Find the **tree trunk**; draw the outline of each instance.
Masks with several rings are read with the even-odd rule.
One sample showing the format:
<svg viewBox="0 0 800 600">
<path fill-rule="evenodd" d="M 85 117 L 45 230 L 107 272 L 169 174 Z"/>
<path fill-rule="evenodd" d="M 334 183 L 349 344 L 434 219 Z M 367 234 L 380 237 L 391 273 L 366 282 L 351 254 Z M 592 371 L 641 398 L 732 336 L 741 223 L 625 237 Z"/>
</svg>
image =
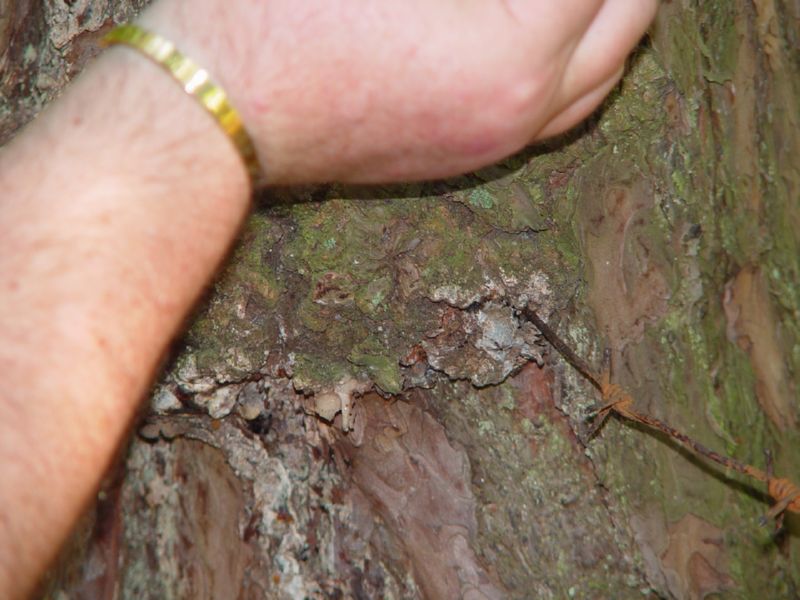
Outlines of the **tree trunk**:
<svg viewBox="0 0 800 600">
<path fill-rule="evenodd" d="M 264 192 L 225 271 L 219 276 L 153 393 L 151 404 L 93 507 L 41 587 L 43 598 L 704 598 L 798 597 L 800 519 L 790 514 L 780 535 L 757 521 L 770 508 L 761 485 L 697 459 L 660 434 L 612 418 L 592 441 L 586 441 L 585 410 L 599 400 L 593 389 L 517 311 L 530 304 L 593 366 L 611 348 L 615 380 L 631 392 L 638 410 L 666 421 L 711 448 L 763 468 L 768 449 L 777 475 L 800 476 L 797 375 L 800 371 L 800 135 L 800 5 L 789 0 L 717 1 L 675 0 L 662 4 L 658 21 L 630 64 L 629 74 L 592 121 L 570 135 L 473 174 L 445 182 L 365 188 L 333 186 Z M 142 1 L 27 2 L 0 2 L 0 142 L 37 111 L 84 63 L 107 27 L 136 13 Z"/>
</svg>

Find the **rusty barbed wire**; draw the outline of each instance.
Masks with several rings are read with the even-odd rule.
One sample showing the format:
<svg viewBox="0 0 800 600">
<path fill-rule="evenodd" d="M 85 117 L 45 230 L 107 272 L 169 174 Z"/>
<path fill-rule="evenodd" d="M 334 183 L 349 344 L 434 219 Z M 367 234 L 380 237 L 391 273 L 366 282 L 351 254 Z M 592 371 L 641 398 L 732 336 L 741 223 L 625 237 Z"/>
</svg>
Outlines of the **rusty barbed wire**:
<svg viewBox="0 0 800 600">
<path fill-rule="evenodd" d="M 634 401 L 632 396 L 618 384 L 611 383 L 610 363 L 605 365 L 602 373 L 598 374 L 561 339 L 552 328 L 543 321 L 533 309 L 526 307 L 520 311 L 521 316 L 534 324 L 546 339 L 560 354 L 600 392 L 604 403 L 589 416 L 593 420 L 589 435 L 589 439 L 595 435 L 610 414 L 615 414 L 622 418 L 656 430 L 677 441 L 694 455 L 701 457 L 765 483 L 767 487 L 767 493 L 774 502 L 765 518 L 777 520 L 780 527 L 783 515 L 787 511 L 800 514 L 800 488 L 787 478 L 777 478 L 758 468 L 712 450 L 664 422 L 651 416 L 640 413 L 633 408 Z"/>
</svg>

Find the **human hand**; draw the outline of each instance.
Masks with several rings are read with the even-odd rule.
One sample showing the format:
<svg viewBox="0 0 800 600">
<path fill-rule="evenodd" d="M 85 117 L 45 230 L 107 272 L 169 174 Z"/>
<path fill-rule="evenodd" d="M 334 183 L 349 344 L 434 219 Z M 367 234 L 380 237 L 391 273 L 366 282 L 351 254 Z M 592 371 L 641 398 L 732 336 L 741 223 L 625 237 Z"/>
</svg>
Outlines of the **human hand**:
<svg viewBox="0 0 800 600">
<path fill-rule="evenodd" d="M 257 2 L 222 0 L 160 0 L 141 18 L 144 25 L 174 41 L 184 52 L 206 67 L 228 92 L 254 138 L 269 182 L 288 183 L 333 181 L 366 182 L 436 178 L 466 172 L 505 157 L 532 142 L 568 130 L 593 111 L 621 77 L 624 61 L 654 16 L 658 0 L 462 0 L 383 2 L 332 0 L 272 0 Z"/>
</svg>

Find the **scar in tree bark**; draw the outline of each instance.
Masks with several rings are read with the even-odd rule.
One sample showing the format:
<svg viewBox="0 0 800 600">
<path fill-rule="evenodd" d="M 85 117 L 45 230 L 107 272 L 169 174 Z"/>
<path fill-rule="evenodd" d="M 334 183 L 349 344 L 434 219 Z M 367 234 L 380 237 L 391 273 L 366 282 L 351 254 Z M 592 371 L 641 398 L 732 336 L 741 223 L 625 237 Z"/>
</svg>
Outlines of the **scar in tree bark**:
<svg viewBox="0 0 800 600">
<path fill-rule="evenodd" d="M 593 436 L 611 413 L 623 419 L 641 424 L 648 428 L 657 430 L 677 441 L 693 454 L 766 483 L 769 496 L 773 499 L 774 504 L 761 522 L 765 524 L 767 519 L 776 519 L 778 527 L 781 527 L 784 513 L 788 511 L 800 514 L 800 489 L 790 479 L 773 477 L 771 467 L 765 472 L 753 466 L 713 451 L 669 425 L 653 417 L 639 413 L 633 407 L 633 397 L 620 386 L 611 382 L 610 354 L 605 354 L 603 371 L 598 374 L 563 341 L 538 315 L 533 309 L 527 307 L 520 311 L 521 316 L 533 323 L 552 346 L 579 372 L 599 390 L 602 396 L 602 404 L 589 417 L 592 421 L 589 438 Z"/>
</svg>

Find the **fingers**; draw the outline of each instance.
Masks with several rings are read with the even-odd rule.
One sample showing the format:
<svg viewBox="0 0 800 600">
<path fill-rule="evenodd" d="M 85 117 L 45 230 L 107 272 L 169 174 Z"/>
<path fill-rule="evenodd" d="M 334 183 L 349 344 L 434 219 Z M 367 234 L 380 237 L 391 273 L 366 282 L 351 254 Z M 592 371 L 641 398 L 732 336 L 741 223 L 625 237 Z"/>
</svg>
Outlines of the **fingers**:
<svg viewBox="0 0 800 600">
<path fill-rule="evenodd" d="M 655 15 L 659 0 L 606 0 L 572 53 L 562 79 L 553 114 L 544 127 L 536 134 L 536 139 L 543 139 L 566 131 L 591 114 L 618 82 L 623 73 L 626 58 L 644 34 Z"/>
<path fill-rule="evenodd" d="M 548 123 L 543 129 L 538 132 L 535 139 L 539 140 L 554 136 L 564 132 L 575 126 L 590 115 L 617 84 L 624 72 L 624 66 L 622 66 L 609 78 L 574 102 L 552 119 Z"/>
<path fill-rule="evenodd" d="M 568 64 L 562 86 L 565 95 L 574 99 L 581 98 L 610 81 L 623 65 L 628 55 L 644 34 L 655 16 L 658 5 L 658 0 L 606 0 L 576 48 Z"/>
</svg>

